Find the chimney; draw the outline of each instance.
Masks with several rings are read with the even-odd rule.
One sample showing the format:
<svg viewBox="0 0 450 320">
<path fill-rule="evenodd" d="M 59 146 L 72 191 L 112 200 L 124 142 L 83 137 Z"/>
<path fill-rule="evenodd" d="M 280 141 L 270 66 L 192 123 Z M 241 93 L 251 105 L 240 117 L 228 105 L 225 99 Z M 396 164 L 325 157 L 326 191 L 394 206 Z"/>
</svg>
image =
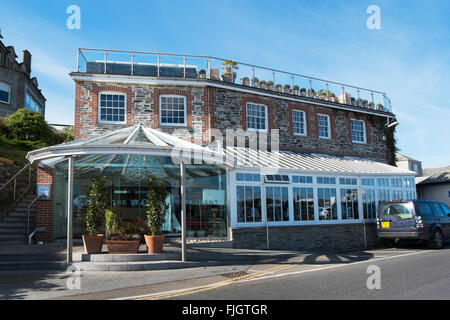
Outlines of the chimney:
<svg viewBox="0 0 450 320">
<path fill-rule="evenodd" d="M 29 77 L 31 73 L 31 53 L 27 50 L 23 50 L 23 61 L 22 59 L 23 64 L 25 67 L 26 72 Z"/>
</svg>

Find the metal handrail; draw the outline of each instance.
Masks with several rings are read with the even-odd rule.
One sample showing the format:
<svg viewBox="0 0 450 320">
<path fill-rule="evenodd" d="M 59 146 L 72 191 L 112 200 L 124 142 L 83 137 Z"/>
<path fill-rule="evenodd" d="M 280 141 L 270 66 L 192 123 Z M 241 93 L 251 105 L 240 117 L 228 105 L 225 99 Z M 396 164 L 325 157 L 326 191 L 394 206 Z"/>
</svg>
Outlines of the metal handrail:
<svg viewBox="0 0 450 320">
<path fill-rule="evenodd" d="M 386 96 L 386 93 L 379 91 L 342 83 L 305 75 L 289 72 L 271 68 L 259 66 L 232 60 L 238 64 L 246 66 L 265 70 L 279 73 L 287 75 L 300 77 L 306 79 L 319 81 L 330 84 L 333 84 L 346 87 L 380 94 Z M 215 57 L 198 55 L 186 54 L 165 53 L 161 52 L 130 51 L 126 50 L 105 49 L 89 48 L 78 48 L 79 52 L 83 57 L 86 63 L 88 61 L 82 52 L 82 50 L 89 51 L 94 51 L 103 52 L 106 54 L 109 52 L 133 54 L 161 55 L 198 58 L 219 60 L 220 61 L 229 61 L 229 59 L 224 59 Z"/>
<path fill-rule="evenodd" d="M 30 227 L 30 210 L 31 206 L 35 203 L 38 198 L 36 196 L 27 207 L 26 210 L 27 208 L 27 235 L 29 235 Z"/>
<path fill-rule="evenodd" d="M 29 163 L 26 165 L 20 170 L 11 178 L 4 184 L 0 187 L 0 191 L 4 188 L 10 183 L 15 180 L 20 173 L 28 167 L 31 166 L 31 163 Z"/>
</svg>

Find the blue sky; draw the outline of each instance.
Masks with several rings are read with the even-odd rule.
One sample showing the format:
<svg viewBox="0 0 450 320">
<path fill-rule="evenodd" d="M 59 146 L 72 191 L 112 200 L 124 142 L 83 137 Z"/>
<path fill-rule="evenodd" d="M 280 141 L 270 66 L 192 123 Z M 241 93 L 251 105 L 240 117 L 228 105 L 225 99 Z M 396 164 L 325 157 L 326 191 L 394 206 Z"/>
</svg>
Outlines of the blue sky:
<svg viewBox="0 0 450 320">
<path fill-rule="evenodd" d="M 46 120 L 51 123 L 74 123 L 74 85 L 68 74 L 76 68 L 76 48 L 84 47 L 197 54 L 230 59 L 327 79 L 385 92 L 391 98 L 393 110 L 400 124 L 397 128 L 398 144 L 402 153 L 422 161 L 424 167 L 430 167 L 450 165 L 450 1 L 337 1 L 249 0 L 233 1 L 229 0 L 141 1 L 69 1 L 57 0 L 35 1 L 1 0 L 0 5 L 0 26 L 5 44 L 14 46 L 19 56 L 26 47 L 32 54 L 32 71 L 47 98 Z M 81 30 L 66 29 L 66 8 L 73 3 L 81 8 Z M 369 16 L 365 11 L 370 4 L 381 8 L 381 30 L 369 30 L 365 23 Z"/>
</svg>

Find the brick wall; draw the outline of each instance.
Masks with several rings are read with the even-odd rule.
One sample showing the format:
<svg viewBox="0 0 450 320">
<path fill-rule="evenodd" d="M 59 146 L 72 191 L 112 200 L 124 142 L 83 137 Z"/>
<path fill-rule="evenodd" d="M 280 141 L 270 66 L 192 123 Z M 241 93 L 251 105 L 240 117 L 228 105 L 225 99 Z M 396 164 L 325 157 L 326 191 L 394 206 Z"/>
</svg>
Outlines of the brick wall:
<svg viewBox="0 0 450 320">
<path fill-rule="evenodd" d="M 37 183 L 51 184 L 51 200 L 36 200 L 36 227 L 46 227 L 46 232 L 42 233 L 37 233 L 35 238 L 39 241 L 48 242 L 53 242 L 53 215 L 54 193 L 54 169 L 50 168 L 37 167 Z"/>
</svg>

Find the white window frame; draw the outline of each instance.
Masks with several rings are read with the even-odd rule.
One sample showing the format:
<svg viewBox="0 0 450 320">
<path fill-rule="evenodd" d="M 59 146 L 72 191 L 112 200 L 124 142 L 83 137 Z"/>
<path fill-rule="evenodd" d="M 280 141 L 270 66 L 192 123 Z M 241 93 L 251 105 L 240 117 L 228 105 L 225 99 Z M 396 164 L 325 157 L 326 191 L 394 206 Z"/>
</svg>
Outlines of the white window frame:
<svg viewBox="0 0 450 320">
<path fill-rule="evenodd" d="M 352 140 L 352 143 L 363 144 L 367 144 L 367 140 L 366 127 L 365 121 L 360 119 L 351 118 L 350 121 L 350 132 Z M 353 139 L 353 135 L 352 122 L 355 121 L 360 122 L 362 123 L 363 133 L 363 141 L 354 141 Z"/>
<path fill-rule="evenodd" d="M 266 105 L 258 103 L 248 102 L 246 104 L 246 111 L 245 109 L 246 115 L 246 128 L 248 131 L 263 132 L 268 132 L 268 108 Z M 249 116 L 248 115 L 248 109 L 249 105 L 263 106 L 265 111 L 265 129 L 249 128 L 248 125 L 249 122 L 248 121 Z"/>
<path fill-rule="evenodd" d="M 101 124 L 126 124 L 127 122 L 127 96 L 126 94 L 122 92 L 107 91 L 103 91 L 98 93 L 98 123 Z M 101 98 L 100 98 L 102 94 L 116 95 L 120 95 L 124 96 L 124 106 L 125 110 L 124 117 L 124 121 L 113 121 L 101 120 Z"/>
<path fill-rule="evenodd" d="M 306 112 L 302 110 L 294 109 L 292 111 L 292 121 L 293 135 L 296 136 L 306 136 L 307 134 L 307 125 Z M 302 122 L 294 121 L 294 113 L 297 113 L 295 112 L 301 113 L 303 114 L 303 118 L 304 120 L 303 124 L 304 128 L 304 133 L 296 133 L 295 131 L 295 127 L 294 123 L 300 123 Z"/>
<path fill-rule="evenodd" d="M 159 96 L 159 124 L 160 126 L 171 127 L 185 127 L 187 124 L 187 105 L 186 107 L 187 101 L 186 96 L 182 95 L 164 94 Z M 183 98 L 184 104 L 184 122 L 182 123 L 164 123 L 160 120 L 162 120 L 162 101 L 161 103 L 162 98 Z"/>
<path fill-rule="evenodd" d="M 11 102 L 11 85 L 9 83 L 2 81 L 0 81 L 0 84 L 2 84 L 6 86 L 8 89 L 9 87 L 8 94 L 8 100 L 7 102 L 3 101 L 0 101 L 2 103 L 6 104 L 10 104 Z"/>
<path fill-rule="evenodd" d="M 330 116 L 326 114 L 319 114 L 321 113 L 317 114 L 317 126 L 318 138 L 323 139 L 331 139 L 331 125 Z M 326 137 L 320 135 L 319 124 L 319 116 L 322 116 L 327 118 L 327 130 L 328 136 Z"/>
</svg>

